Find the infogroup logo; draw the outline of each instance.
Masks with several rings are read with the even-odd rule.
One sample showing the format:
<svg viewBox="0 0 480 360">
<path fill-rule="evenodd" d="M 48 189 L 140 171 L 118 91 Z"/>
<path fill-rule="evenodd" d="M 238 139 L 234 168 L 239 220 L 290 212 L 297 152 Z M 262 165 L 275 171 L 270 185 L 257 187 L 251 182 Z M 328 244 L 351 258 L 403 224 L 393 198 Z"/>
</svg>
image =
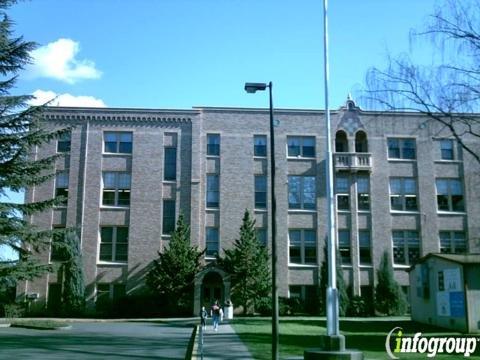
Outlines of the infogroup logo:
<svg viewBox="0 0 480 360">
<path fill-rule="evenodd" d="M 462 355 L 465 357 L 470 357 L 470 354 L 474 353 L 480 338 L 472 337 L 464 337 L 460 338 L 450 337 L 422 337 L 422 333 L 420 332 L 415 333 L 413 337 L 405 336 L 403 334 L 403 329 L 400 327 L 395 327 L 388 333 L 385 344 L 386 351 L 391 359 L 401 359 L 397 356 L 401 353 L 415 353 L 426 354 L 426 356 L 431 358 L 440 353 L 457 354 Z M 395 344 L 392 352 L 390 343 L 393 334 L 394 337 Z M 394 331 L 398 331 L 395 336 Z"/>
</svg>

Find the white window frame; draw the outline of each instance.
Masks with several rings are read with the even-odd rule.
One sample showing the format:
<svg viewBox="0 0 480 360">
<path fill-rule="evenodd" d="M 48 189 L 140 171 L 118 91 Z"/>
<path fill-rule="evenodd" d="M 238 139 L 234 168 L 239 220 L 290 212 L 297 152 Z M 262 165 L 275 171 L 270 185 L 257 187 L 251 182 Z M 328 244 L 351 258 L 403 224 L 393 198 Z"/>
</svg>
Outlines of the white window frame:
<svg viewBox="0 0 480 360">
<path fill-rule="evenodd" d="M 392 250 L 392 260 L 394 265 L 402 267 L 403 266 L 407 266 L 407 267 L 411 266 L 416 259 L 410 259 L 409 250 L 413 242 L 418 243 L 418 258 L 422 257 L 422 243 L 421 238 L 420 231 L 416 230 L 400 230 L 394 229 L 396 230 L 392 230 L 392 236 L 391 240 Z M 394 233 L 402 233 L 401 241 L 402 241 L 401 248 L 402 246 L 405 259 L 405 263 L 396 263 L 395 260 L 394 250 L 396 246 L 395 241 Z M 418 235 L 415 237 L 407 236 L 410 233 L 415 233 Z"/>
<path fill-rule="evenodd" d="M 99 234 L 97 262 L 100 263 L 117 263 L 126 264 L 128 263 L 129 253 L 128 249 L 130 233 L 130 229 L 129 226 L 111 225 L 100 225 Z M 110 260 L 101 259 L 101 244 L 111 244 L 111 255 Z M 117 246 L 121 244 L 122 245 L 127 245 L 127 260 L 117 260 Z M 102 242 L 102 228 L 112 228 L 112 243 L 106 242 Z M 127 237 L 126 242 L 118 242 L 117 229 L 119 228 L 127 228 Z"/>
<path fill-rule="evenodd" d="M 113 171 L 102 171 L 102 188 L 101 207 L 117 207 L 128 208 L 131 203 L 131 172 Z M 104 204 L 104 194 L 107 193 L 114 193 L 114 204 Z M 129 205 L 122 204 L 118 204 L 120 203 L 120 193 L 122 192 L 129 193 Z M 105 179 L 108 174 L 113 174 L 114 178 L 114 187 L 106 187 L 105 183 Z M 120 176 L 124 175 L 128 180 L 128 188 L 120 184 Z"/>
<path fill-rule="evenodd" d="M 389 189 L 390 211 L 393 212 L 398 212 L 419 213 L 418 184 L 417 178 L 413 177 L 389 177 Z M 413 181 L 415 185 L 415 193 L 408 192 L 408 194 L 406 190 L 406 181 Z M 392 190 L 392 181 L 400 181 L 400 192 L 395 194 Z M 396 198 L 400 199 L 402 208 L 400 209 L 394 209 L 392 206 L 392 198 Z M 408 199 L 415 199 L 416 209 L 407 209 Z"/>
<path fill-rule="evenodd" d="M 292 175 L 288 175 L 288 184 L 287 188 L 288 194 L 288 199 L 287 197 L 289 211 L 295 210 L 310 211 L 316 211 L 317 205 L 317 190 L 316 177 L 314 176 Z M 291 207 L 290 197 L 290 193 L 295 194 L 298 192 L 291 192 L 291 187 L 293 178 L 299 178 L 299 187 L 298 191 L 299 197 L 299 207 Z M 314 188 L 313 197 L 314 202 L 312 207 L 304 206 L 311 203 L 305 201 L 307 192 L 305 191 L 306 187 L 305 186 L 305 182 L 308 178 L 310 182 L 313 179 Z"/>
<path fill-rule="evenodd" d="M 301 228 L 289 228 L 288 231 L 289 250 L 288 257 L 289 265 L 298 266 L 296 265 L 307 266 L 315 266 L 318 262 L 318 246 L 317 233 L 315 229 Z M 292 247 L 291 234 L 293 232 L 300 232 L 300 243 L 294 245 L 300 248 L 300 262 L 291 262 L 290 249 Z M 315 249 L 315 262 L 306 262 L 306 247 Z M 306 231 L 314 235 L 314 241 L 307 241 L 305 235 Z"/>
<path fill-rule="evenodd" d="M 286 142 L 287 150 L 287 158 L 294 159 L 298 158 L 307 159 L 315 159 L 316 157 L 316 140 L 315 136 L 290 135 L 288 135 L 287 138 L 287 144 Z M 290 141 L 298 141 L 299 143 L 298 148 L 299 146 L 299 154 L 297 155 L 290 155 L 289 152 L 289 147 Z M 313 146 L 308 146 L 309 147 L 313 147 L 314 152 L 313 156 L 309 155 L 305 155 L 305 147 L 308 145 L 304 145 L 304 144 L 306 140 L 313 140 Z"/>
<path fill-rule="evenodd" d="M 133 132 L 131 131 L 116 131 L 106 130 L 104 131 L 103 132 L 103 153 L 106 154 L 132 155 L 133 151 Z M 107 143 L 107 138 L 110 134 L 116 137 L 115 141 L 108 141 L 110 143 L 115 142 L 116 144 L 116 151 L 113 152 L 107 151 L 107 147 L 106 143 Z M 131 151 L 129 152 L 121 152 L 120 149 L 121 143 L 130 143 L 131 145 Z M 122 134 L 123 135 L 130 135 L 130 141 L 121 141 Z"/>
</svg>

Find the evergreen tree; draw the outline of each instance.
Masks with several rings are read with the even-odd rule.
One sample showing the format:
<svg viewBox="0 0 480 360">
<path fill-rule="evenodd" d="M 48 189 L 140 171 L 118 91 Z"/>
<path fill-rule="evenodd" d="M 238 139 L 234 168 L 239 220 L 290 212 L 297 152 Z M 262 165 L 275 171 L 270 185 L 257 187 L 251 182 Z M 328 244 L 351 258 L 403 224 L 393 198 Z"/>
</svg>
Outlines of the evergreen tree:
<svg viewBox="0 0 480 360">
<path fill-rule="evenodd" d="M 192 305 L 195 275 L 199 272 L 201 265 L 201 261 L 204 251 L 200 251 L 195 247 L 190 245 L 190 231 L 189 226 L 185 223 L 183 215 L 180 214 L 168 246 L 163 253 L 159 252 L 159 258 L 153 262 L 153 266 L 147 275 L 146 280 L 147 286 L 155 293 L 161 296 L 167 307 L 167 311 L 175 310 L 179 313 L 189 313 L 193 312 Z"/>
<path fill-rule="evenodd" d="M 337 288 L 339 303 L 339 316 L 346 316 L 349 303 L 349 299 L 345 282 L 343 275 L 343 271 L 341 267 L 341 261 L 337 251 L 336 262 L 337 284 Z M 321 279 L 320 280 L 320 300 L 321 305 L 322 313 L 326 315 L 326 293 L 328 286 L 328 249 L 326 244 L 324 250 L 324 260 L 323 260 L 320 272 Z"/>
<path fill-rule="evenodd" d="M 248 211 L 246 209 L 240 229 L 240 238 L 236 240 L 232 249 L 224 250 L 225 255 L 223 259 L 219 259 L 219 264 L 231 275 L 232 287 L 231 291 L 233 302 L 243 306 L 244 313 L 248 313 L 251 309 L 255 310 L 257 304 L 268 296 L 270 290 L 271 278 L 268 253 L 266 247 L 261 245 L 257 238 L 255 227 L 255 220 L 251 218 Z"/>
<path fill-rule="evenodd" d="M 67 315 L 81 315 L 83 312 L 85 304 L 85 290 L 82 259 L 78 235 L 75 230 L 69 230 L 65 235 L 64 248 L 66 255 L 66 260 L 61 266 L 63 274 L 63 304 L 63 313 Z"/>
<path fill-rule="evenodd" d="M 377 271 L 378 282 L 375 291 L 375 308 L 381 313 L 388 315 L 402 315 L 405 313 L 407 306 L 407 302 L 406 297 L 399 285 L 394 278 L 393 268 L 390 261 L 388 252 L 385 251 L 381 260 L 379 269 Z"/>
<path fill-rule="evenodd" d="M 50 265 L 40 263 L 34 259 L 34 253 L 41 250 L 48 245 L 51 239 L 51 231 L 40 231 L 26 221 L 26 217 L 45 210 L 61 202 L 64 199 L 55 199 L 25 204 L 16 204 L 9 201 L 8 191 L 21 192 L 27 188 L 41 184 L 53 176 L 53 165 L 57 156 L 36 159 L 28 156 L 35 148 L 63 134 L 66 130 L 52 132 L 41 128 L 40 121 L 43 107 L 30 107 L 26 104 L 33 98 L 27 95 L 11 95 L 10 92 L 16 82 L 18 74 L 31 60 L 29 54 L 36 45 L 13 35 L 13 25 L 6 12 L 15 0 L 0 0 L 0 73 L 2 77 L 0 81 L 0 237 L 0 245 L 11 249 L 19 254 L 19 260 L 0 261 L 0 289 L 14 286 L 17 280 L 29 279 L 38 276 L 51 269 Z"/>
</svg>

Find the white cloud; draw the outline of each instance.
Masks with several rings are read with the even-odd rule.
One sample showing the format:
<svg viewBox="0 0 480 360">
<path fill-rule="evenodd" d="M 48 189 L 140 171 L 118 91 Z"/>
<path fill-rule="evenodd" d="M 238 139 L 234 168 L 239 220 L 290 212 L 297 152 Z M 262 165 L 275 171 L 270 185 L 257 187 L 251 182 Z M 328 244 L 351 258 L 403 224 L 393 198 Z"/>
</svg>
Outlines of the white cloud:
<svg viewBox="0 0 480 360">
<path fill-rule="evenodd" d="M 52 78 L 72 84 L 83 79 L 96 79 L 101 77 L 102 73 L 97 69 L 93 61 L 85 59 L 77 59 L 76 57 L 80 49 L 79 43 L 70 39 L 62 38 L 32 51 L 31 55 L 34 63 L 28 67 L 28 72 L 31 77 L 43 77 Z"/>
<path fill-rule="evenodd" d="M 32 94 L 35 98 L 28 103 L 31 105 L 42 105 L 51 100 L 54 99 L 48 106 L 57 106 L 80 107 L 107 107 L 103 100 L 90 96 L 75 96 L 67 93 L 61 94 L 57 94 L 52 91 L 37 90 Z"/>
</svg>

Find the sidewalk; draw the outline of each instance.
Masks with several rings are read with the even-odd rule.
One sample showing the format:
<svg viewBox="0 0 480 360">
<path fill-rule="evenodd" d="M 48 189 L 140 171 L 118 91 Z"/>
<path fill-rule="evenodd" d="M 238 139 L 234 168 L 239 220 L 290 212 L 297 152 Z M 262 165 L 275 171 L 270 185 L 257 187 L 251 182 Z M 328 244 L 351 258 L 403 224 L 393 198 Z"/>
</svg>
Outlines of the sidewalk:
<svg viewBox="0 0 480 360">
<path fill-rule="evenodd" d="M 218 332 L 213 331 L 211 324 L 207 328 L 203 333 L 204 335 L 203 352 L 203 358 L 200 350 L 197 359 L 210 360 L 218 359 L 227 360 L 253 359 L 251 354 L 230 325 L 226 323 L 219 325 Z M 198 332 L 197 341 L 201 342 L 201 332 Z M 198 347 L 201 351 L 201 345 L 199 342 Z"/>
</svg>

